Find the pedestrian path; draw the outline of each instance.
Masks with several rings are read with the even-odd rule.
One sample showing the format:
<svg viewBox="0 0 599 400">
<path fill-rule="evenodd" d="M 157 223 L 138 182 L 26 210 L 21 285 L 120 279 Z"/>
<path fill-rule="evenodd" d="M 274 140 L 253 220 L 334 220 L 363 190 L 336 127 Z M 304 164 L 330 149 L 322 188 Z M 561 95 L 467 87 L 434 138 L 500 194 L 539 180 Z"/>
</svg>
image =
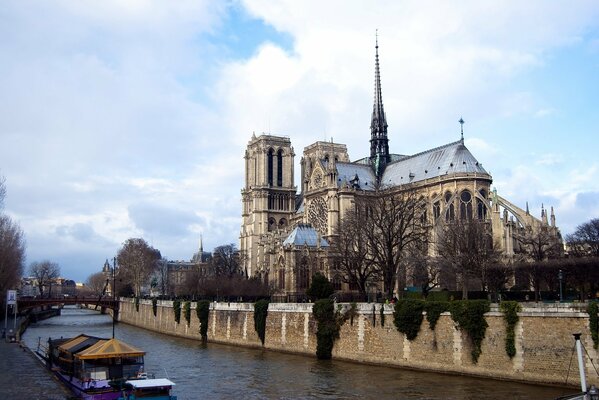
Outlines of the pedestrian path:
<svg viewBox="0 0 599 400">
<path fill-rule="evenodd" d="M 0 399 L 24 399 L 31 400 L 35 399 L 54 400 L 64 400 L 70 398 L 71 394 L 43 365 L 28 348 L 24 347 L 17 343 L 10 343 L 0 340 Z"/>
</svg>

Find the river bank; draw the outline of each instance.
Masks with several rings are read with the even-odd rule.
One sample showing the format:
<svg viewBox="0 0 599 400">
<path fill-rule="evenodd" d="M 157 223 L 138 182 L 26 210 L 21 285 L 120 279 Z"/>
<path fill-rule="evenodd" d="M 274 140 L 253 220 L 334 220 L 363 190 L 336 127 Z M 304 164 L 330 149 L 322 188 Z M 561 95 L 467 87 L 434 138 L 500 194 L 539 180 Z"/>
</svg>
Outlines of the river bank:
<svg viewBox="0 0 599 400">
<path fill-rule="evenodd" d="M 363 363 L 521 382 L 575 387 L 579 385 L 578 365 L 570 364 L 574 342 L 573 333 L 582 332 L 582 341 L 590 356 L 585 365 L 589 384 L 599 384 L 591 359 L 597 359 L 597 350 L 593 348 L 587 314 L 574 306 L 554 305 L 543 307 L 526 307 L 518 314 L 519 320 L 515 328 L 515 341 L 516 355 L 510 359 L 505 350 L 506 325 L 503 314 L 495 308 L 484 316 L 488 326 L 478 362 L 471 359 L 472 345 L 466 334 L 457 328 L 449 313 L 443 313 L 432 331 L 425 320 L 416 339 L 410 341 L 393 326 L 392 305 L 360 303 L 357 307 L 353 323 L 347 322 L 343 325 L 333 350 L 333 359 Z M 254 328 L 253 304 L 235 303 L 211 303 L 208 324 L 208 342 L 272 350 L 315 357 L 316 343 L 316 323 L 313 317 L 311 304 L 270 303 L 268 311 L 264 346 Z M 188 323 L 181 315 L 180 322 L 175 322 L 172 301 L 157 301 L 155 313 L 151 300 L 141 300 L 137 306 L 133 299 L 122 299 L 118 319 L 125 323 L 174 336 L 198 340 L 200 324 L 195 312 L 195 303 L 191 303 L 191 316 Z"/>
<path fill-rule="evenodd" d="M 250 400 L 283 399 L 328 400 L 333 399 L 377 400 L 386 399 L 421 400 L 463 400 L 467 399 L 510 400 L 552 399 L 574 391 L 567 388 L 551 387 L 443 374 L 439 374 L 373 365 L 365 366 L 359 363 L 336 360 L 330 361 L 317 360 L 314 356 L 297 355 L 275 351 L 266 351 L 262 348 L 252 348 L 219 344 L 214 342 L 202 345 L 198 338 L 190 339 L 159 333 L 120 322 L 115 327 L 115 337 L 146 351 L 145 361 L 146 371 L 159 377 L 167 377 L 176 383 L 174 394 L 181 400 L 244 398 Z M 111 337 L 112 327 L 110 316 L 89 310 L 65 307 L 61 316 L 30 325 L 22 339 L 31 347 L 35 347 L 40 336 L 44 342 L 49 337 L 73 337 L 81 333 L 102 337 Z"/>
</svg>

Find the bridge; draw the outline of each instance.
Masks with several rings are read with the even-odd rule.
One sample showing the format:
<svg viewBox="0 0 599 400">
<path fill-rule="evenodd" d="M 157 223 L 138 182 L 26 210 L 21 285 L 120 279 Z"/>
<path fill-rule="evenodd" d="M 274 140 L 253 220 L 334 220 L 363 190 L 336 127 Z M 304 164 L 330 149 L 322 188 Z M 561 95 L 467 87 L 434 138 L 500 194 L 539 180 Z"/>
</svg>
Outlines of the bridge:
<svg viewBox="0 0 599 400">
<path fill-rule="evenodd" d="M 119 301 L 104 297 L 92 297 L 70 296 L 69 297 L 51 298 L 17 298 L 17 307 L 20 312 L 36 308 L 42 308 L 50 306 L 73 305 L 93 305 L 106 309 L 112 309 L 117 314 L 119 310 Z"/>
</svg>

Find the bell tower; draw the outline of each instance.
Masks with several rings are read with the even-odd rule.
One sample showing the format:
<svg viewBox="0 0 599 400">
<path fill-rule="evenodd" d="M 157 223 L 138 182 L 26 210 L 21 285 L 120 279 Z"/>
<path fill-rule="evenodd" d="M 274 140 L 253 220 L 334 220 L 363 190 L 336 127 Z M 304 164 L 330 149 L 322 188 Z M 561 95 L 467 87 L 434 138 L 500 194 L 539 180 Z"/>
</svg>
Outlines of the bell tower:
<svg viewBox="0 0 599 400">
<path fill-rule="evenodd" d="M 294 184 L 294 150 L 288 137 L 276 136 L 263 134 L 257 137 L 253 134 L 245 153 L 245 185 L 242 191 L 242 223 L 240 235 L 240 248 L 242 256 L 242 264 L 249 277 L 254 276 L 258 270 L 258 244 L 262 235 L 287 228 L 295 211 L 295 204 L 296 188 Z"/>
</svg>

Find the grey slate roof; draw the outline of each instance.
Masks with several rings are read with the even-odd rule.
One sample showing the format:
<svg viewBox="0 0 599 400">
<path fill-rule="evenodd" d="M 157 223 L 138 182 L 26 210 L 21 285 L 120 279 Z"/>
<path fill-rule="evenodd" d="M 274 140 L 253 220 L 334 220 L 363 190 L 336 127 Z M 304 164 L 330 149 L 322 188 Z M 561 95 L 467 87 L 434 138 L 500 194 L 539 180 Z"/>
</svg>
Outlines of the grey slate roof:
<svg viewBox="0 0 599 400">
<path fill-rule="evenodd" d="M 317 247 L 318 241 L 319 236 L 317 232 L 311 225 L 307 224 L 298 224 L 284 241 L 282 245 L 292 245 L 301 246 L 305 245 L 311 247 Z M 324 239 L 320 237 L 320 247 L 329 247 L 328 242 Z"/>
<path fill-rule="evenodd" d="M 368 164 L 349 163 L 337 162 L 336 164 L 338 175 L 338 185 L 339 187 L 343 185 L 347 182 L 348 184 L 357 174 L 359 181 L 360 189 L 365 190 L 374 190 L 376 179 L 372 167 Z"/>
<path fill-rule="evenodd" d="M 488 174 L 487 172 L 464 145 L 463 141 L 462 140 L 439 147 L 411 156 L 407 156 L 398 161 L 388 164 L 384 172 L 382 179 L 382 184 L 388 186 L 396 186 L 416 182 L 449 174 L 458 173 L 467 173 Z"/>
</svg>

